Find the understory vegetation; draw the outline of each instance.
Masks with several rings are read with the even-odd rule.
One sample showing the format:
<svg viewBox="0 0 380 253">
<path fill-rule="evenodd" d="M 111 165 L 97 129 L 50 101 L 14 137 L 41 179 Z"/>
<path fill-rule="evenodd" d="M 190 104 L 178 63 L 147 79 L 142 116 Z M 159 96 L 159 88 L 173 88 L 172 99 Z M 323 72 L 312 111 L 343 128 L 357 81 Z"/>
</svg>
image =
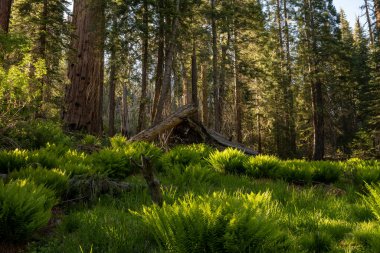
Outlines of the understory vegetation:
<svg viewBox="0 0 380 253">
<path fill-rule="evenodd" d="M 60 130 L 53 134 L 45 130 L 48 137 L 63 136 L 59 139 L 51 138 L 14 149 L 0 150 L 0 174 L 7 175 L 0 182 L 0 248 L 21 247 L 26 252 L 37 253 L 132 252 L 380 252 L 380 162 L 376 160 L 363 160 L 354 158 L 346 161 L 329 161 L 311 162 L 304 160 L 281 160 L 274 156 L 261 155 L 250 156 L 233 149 L 217 150 L 204 144 L 181 145 L 165 150 L 151 143 L 141 142 L 130 143 L 121 135 L 105 140 L 90 135 L 80 136 L 67 136 Z M 153 204 L 145 181 L 138 168 L 142 157 L 148 158 L 154 166 L 157 176 L 160 181 L 164 202 L 163 207 Z"/>
</svg>

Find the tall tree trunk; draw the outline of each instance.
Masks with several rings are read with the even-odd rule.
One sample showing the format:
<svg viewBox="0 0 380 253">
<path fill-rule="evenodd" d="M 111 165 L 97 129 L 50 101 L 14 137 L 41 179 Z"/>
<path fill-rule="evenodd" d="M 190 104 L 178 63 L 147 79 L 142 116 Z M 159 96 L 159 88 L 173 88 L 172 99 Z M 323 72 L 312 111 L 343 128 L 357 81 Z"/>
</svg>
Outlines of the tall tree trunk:
<svg viewBox="0 0 380 253">
<path fill-rule="evenodd" d="M 190 88 L 188 75 L 187 71 L 188 71 L 186 64 L 186 60 L 183 59 L 182 62 L 182 71 L 181 75 L 182 91 L 181 98 L 182 96 L 182 105 L 185 105 L 190 103 L 191 96 L 189 96 L 191 91 Z"/>
<path fill-rule="evenodd" d="M 143 6 L 144 10 L 143 19 L 144 26 L 143 37 L 142 68 L 142 82 L 141 91 L 140 104 L 138 122 L 137 130 L 138 132 L 142 131 L 145 127 L 144 125 L 145 123 L 146 109 L 147 95 L 148 65 L 148 60 L 149 38 L 149 21 L 148 4 L 148 0 L 144 0 Z"/>
<path fill-rule="evenodd" d="M 235 43 L 234 48 L 235 54 L 234 61 L 235 87 L 235 108 L 236 112 L 235 119 L 235 126 L 236 136 L 237 142 L 242 142 L 242 119 L 243 115 L 242 104 L 242 89 L 240 80 L 239 67 L 239 52 L 238 45 L 236 45 L 237 41 L 237 32 L 235 29 L 234 33 L 234 37 Z"/>
<path fill-rule="evenodd" d="M 213 58 L 212 63 L 213 67 L 212 74 L 213 79 L 213 83 L 214 111 L 214 127 L 217 132 L 221 132 L 221 121 L 222 121 L 219 104 L 219 100 L 220 96 L 219 92 L 218 71 L 218 58 L 217 37 L 216 15 L 216 0 L 211 0 L 211 8 L 212 14 L 211 18 L 212 36 L 212 46 Z"/>
<path fill-rule="evenodd" d="M 317 59 L 318 55 L 317 44 L 315 33 L 315 28 L 314 11 L 312 3 L 309 1 L 309 5 L 310 33 L 312 45 L 312 58 L 311 65 L 312 63 L 311 76 L 311 86 L 312 100 L 313 122 L 313 126 L 314 130 L 313 135 L 313 160 L 322 160 L 324 157 L 325 148 L 324 137 L 324 109 L 323 96 L 322 83 L 318 76 L 319 74 Z"/>
<path fill-rule="evenodd" d="M 128 136 L 129 132 L 128 117 L 128 89 L 126 84 L 124 83 L 123 85 L 122 100 L 121 120 L 121 129 L 122 135 L 127 136 Z"/>
<path fill-rule="evenodd" d="M 42 77 L 39 81 L 40 81 L 40 97 L 39 101 L 38 101 L 43 109 L 41 110 L 43 114 L 44 112 L 44 106 L 48 102 L 47 99 L 48 95 L 46 94 L 50 93 L 49 88 L 50 90 L 49 79 L 50 70 L 48 67 L 48 62 L 46 53 L 47 47 L 47 42 L 48 26 L 47 28 L 48 20 L 48 0 L 43 0 L 43 7 L 41 20 L 42 20 L 40 27 L 39 42 L 39 54 L 38 58 L 39 57 L 45 60 L 45 62 L 47 69 L 47 74 Z"/>
<path fill-rule="evenodd" d="M 175 55 L 176 47 L 176 43 L 177 31 L 179 24 L 179 18 L 180 0 L 176 0 L 176 14 L 173 20 L 172 30 L 170 38 L 168 42 L 168 46 L 165 58 L 165 68 L 161 92 L 158 102 L 157 106 L 157 110 L 154 121 L 153 120 L 154 125 L 158 124 L 162 120 L 165 106 L 170 100 L 171 78 L 172 68 Z"/>
<path fill-rule="evenodd" d="M 209 91 L 207 73 L 207 66 L 206 64 L 202 64 L 202 71 L 201 69 L 202 75 L 202 121 L 205 126 L 209 126 L 208 113 L 208 95 Z"/>
<path fill-rule="evenodd" d="M 312 87 L 313 121 L 314 130 L 313 141 L 313 160 L 322 160 L 324 157 L 324 121 L 323 100 L 322 83 L 318 80 L 313 80 Z"/>
<path fill-rule="evenodd" d="M 283 0 L 284 24 L 284 33 L 286 57 L 285 63 L 286 67 L 285 85 L 286 89 L 286 95 L 285 99 L 287 104 L 287 129 L 288 134 L 287 143 L 290 156 L 294 157 L 297 151 L 296 138 L 295 118 L 294 105 L 294 96 L 292 88 L 292 78 L 293 80 L 292 73 L 291 59 L 290 46 L 290 37 L 288 21 L 288 15 L 287 0 Z"/>
<path fill-rule="evenodd" d="M 14 0 L 0 0 L 0 30 L 1 30 L 6 33 L 10 32 L 9 31 L 9 27 L 11 12 L 11 8 L 13 1 Z"/>
<path fill-rule="evenodd" d="M 275 112 L 276 110 L 275 116 L 274 127 L 275 139 L 277 154 L 282 158 L 286 157 L 286 153 L 287 145 L 286 140 L 287 136 L 287 132 L 285 131 L 287 122 L 285 118 L 287 118 L 287 113 L 285 103 L 286 105 L 286 86 L 285 77 L 284 64 L 285 60 L 284 51 L 283 34 L 281 10 L 282 6 L 281 5 L 280 0 L 276 0 L 276 10 L 275 12 L 276 16 L 277 30 L 278 34 L 277 39 L 278 41 L 277 52 L 280 59 L 279 64 L 279 70 L 277 76 L 279 84 L 279 92 L 276 92 L 275 97 Z"/>
<path fill-rule="evenodd" d="M 371 24 L 372 22 L 371 23 L 370 12 L 368 2 L 368 0 L 364 0 L 365 5 L 364 6 L 366 14 L 367 24 L 368 24 L 368 28 L 370 39 L 371 46 L 372 45 L 374 45 L 374 36 Z"/>
<path fill-rule="evenodd" d="M 116 61 L 116 55 L 115 48 L 112 44 L 111 48 L 110 65 L 110 73 L 109 80 L 110 78 L 109 89 L 109 136 L 114 136 L 115 134 L 115 97 L 116 81 L 116 77 L 117 69 L 116 71 L 117 66 Z"/>
<path fill-rule="evenodd" d="M 374 0 L 375 4 L 375 11 L 376 25 L 378 40 L 379 45 L 380 43 L 380 0 Z"/>
<path fill-rule="evenodd" d="M 75 0 L 74 5 L 73 18 L 74 32 L 71 45 L 74 51 L 69 58 L 69 63 L 68 76 L 70 83 L 66 91 L 65 100 L 65 108 L 63 114 L 63 119 L 66 126 L 72 130 L 86 130 L 90 133 L 95 134 L 100 134 L 102 130 L 102 118 L 101 116 L 103 83 L 104 75 L 104 31 L 105 25 L 104 8 L 104 4 L 102 0 Z"/>
<path fill-rule="evenodd" d="M 227 55 L 227 51 L 230 45 L 230 31 L 228 31 L 227 34 L 227 39 L 226 44 L 222 45 L 222 50 L 220 70 L 219 91 L 219 96 L 218 103 L 216 106 L 218 107 L 217 111 L 219 112 L 220 116 L 220 122 L 222 122 L 222 121 L 224 114 L 224 101 L 225 97 L 226 81 L 226 73 Z M 220 123 L 220 132 L 222 129 L 222 125 L 224 124 Z"/>
<path fill-rule="evenodd" d="M 258 139 L 258 152 L 261 153 L 262 153 L 262 143 L 261 128 L 261 116 L 258 112 L 257 117 L 257 123 Z"/>
<path fill-rule="evenodd" d="M 193 46 L 192 53 L 191 70 L 192 74 L 191 89 L 191 101 L 195 106 L 198 110 L 199 105 L 198 94 L 198 77 L 197 60 L 196 47 L 196 43 L 195 36 L 193 36 Z M 196 121 L 200 120 L 199 119 L 199 110 L 196 111 L 198 112 L 194 115 L 193 119 Z"/>
<path fill-rule="evenodd" d="M 152 124 L 156 116 L 158 103 L 161 92 L 163 79 L 164 67 L 164 60 L 165 52 L 164 54 L 165 42 L 165 30 L 164 15 L 163 11 L 164 7 L 164 0 L 158 0 L 159 25 L 158 40 L 157 64 L 156 70 L 155 87 L 155 89 L 154 96 L 151 119 L 152 119 Z"/>
</svg>

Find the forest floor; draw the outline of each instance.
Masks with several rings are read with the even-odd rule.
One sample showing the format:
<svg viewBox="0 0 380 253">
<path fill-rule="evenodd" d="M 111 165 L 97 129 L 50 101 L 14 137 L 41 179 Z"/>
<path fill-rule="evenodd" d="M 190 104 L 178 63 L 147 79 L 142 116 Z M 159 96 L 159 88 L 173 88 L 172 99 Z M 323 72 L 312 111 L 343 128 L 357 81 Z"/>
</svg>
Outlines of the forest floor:
<svg viewBox="0 0 380 253">
<path fill-rule="evenodd" d="M 262 252 L 380 252 L 380 225 L 353 187 L 347 186 L 342 188 L 330 185 L 298 186 L 281 181 L 263 180 L 252 179 L 244 176 L 223 175 L 210 181 L 204 182 L 192 179 L 180 181 L 160 174 L 165 202 L 169 204 L 190 195 L 195 196 L 211 195 L 215 192 L 223 192 L 232 196 L 238 192 L 245 194 L 269 192 L 272 200 L 277 203 L 281 214 L 279 218 L 279 228 L 287 233 L 290 246 L 284 250 L 264 251 Z M 126 180 L 136 186 L 131 191 L 123 194 L 116 198 L 108 196 L 103 196 L 90 205 L 76 204 L 66 209 L 67 213 L 54 233 L 35 244 L 29 252 L 160 252 L 154 237 L 149 232 L 135 212 L 142 212 L 144 206 L 152 206 L 151 200 L 144 179 L 140 176 L 133 176 Z M 224 252 L 240 252 L 227 250 Z M 196 252 L 191 250 L 189 245 L 189 252 Z M 244 249 L 242 252 L 251 252 Z"/>
<path fill-rule="evenodd" d="M 53 190 L 59 198 L 51 211 L 50 221 L 41 228 L 22 246 L 1 245 L 0 251 L 6 253 L 18 252 L 39 253 L 84 253 L 167 252 L 380 252 L 380 223 L 378 219 L 380 211 L 380 188 L 377 184 L 380 180 L 380 161 L 353 159 L 342 162 L 310 162 L 302 160 L 282 161 L 272 156 L 248 156 L 239 151 L 231 149 L 219 151 L 202 144 L 175 147 L 165 152 L 151 143 L 141 142 L 129 143 L 120 135 L 101 143 L 91 136 L 85 136 L 75 148 L 67 142 L 46 145 L 28 150 L 0 150 L 0 174 L 12 168 L 3 187 L 0 179 L 0 192 L 14 181 L 25 179 Z M 153 203 L 147 184 L 137 165 L 141 157 L 147 157 L 151 160 L 161 187 L 164 202 L 161 208 Z M 6 226 L 8 221 L 0 219 Z"/>
</svg>

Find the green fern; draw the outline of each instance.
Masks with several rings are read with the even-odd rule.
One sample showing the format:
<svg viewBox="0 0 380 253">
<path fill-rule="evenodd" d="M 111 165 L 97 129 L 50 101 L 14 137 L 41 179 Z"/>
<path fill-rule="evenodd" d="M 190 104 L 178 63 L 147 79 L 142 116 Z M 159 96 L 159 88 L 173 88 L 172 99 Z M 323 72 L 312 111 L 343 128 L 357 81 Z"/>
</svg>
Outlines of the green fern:
<svg viewBox="0 0 380 253">
<path fill-rule="evenodd" d="M 216 151 L 211 154 L 210 155 L 208 159 L 209 164 L 215 169 L 218 171 L 227 173 L 236 174 L 242 174 L 246 172 L 245 165 L 248 158 L 244 153 L 238 150 L 230 148 L 228 148 L 223 151 Z"/>
<path fill-rule="evenodd" d="M 162 208 L 155 206 L 143 208 L 142 212 L 136 213 L 143 221 L 147 226 L 162 249 L 171 252 L 250 252 L 286 252 L 287 246 L 287 238 L 275 221 L 275 217 L 279 211 L 276 203 L 271 200 L 271 196 L 269 192 L 258 194 L 247 194 L 237 193 L 233 195 L 229 195 L 224 192 L 215 192 L 211 195 L 194 197 L 193 195 L 188 195 L 184 198 L 179 200 L 172 205 L 164 204 Z"/>
<path fill-rule="evenodd" d="M 180 145 L 175 147 L 168 152 L 163 155 L 161 159 L 162 165 L 164 170 L 167 171 L 179 166 L 184 167 L 191 165 L 200 164 L 204 165 L 208 156 L 209 156 L 213 149 L 205 144 L 194 144 L 190 145 Z"/>
<path fill-rule="evenodd" d="M 47 224 L 51 215 L 51 209 L 56 202 L 54 195 L 54 193 L 42 186 L 37 186 L 33 183 L 26 180 L 20 180 L 16 181 L 12 181 L 6 185 L 0 180 L 0 240 L 14 242 L 18 242 L 27 240 L 31 237 L 33 233 Z"/>
<path fill-rule="evenodd" d="M 362 195 L 363 199 L 368 206 L 371 210 L 377 219 L 380 221 L 380 184 L 374 184 L 374 183 L 370 185 L 371 184 L 366 183 L 365 186 L 369 193 L 369 195 L 367 196 Z"/>
<path fill-rule="evenodd" d="M 13 171 L 27 166 L 28 162 L 29 154 L 29 152 L 25 150 L 21 150 L 15 149 L 17 150 L 9 151 L 0 151 L 0 174 L 6 174 Z"/>
<path fill-rule="evenodd" d="M 37 167 L 39 168 L 33 168 L 29 167 L 19 171 L 15 171 L 10 174 L 9 178 L 14 180 L 21 179 L 27 179 L 32 181 L 38 185 L 42 185 L 49 189 L 54 191 L 57 197 L 61 197 L 67 191 L 68 185 L 68 176 L 62 171 L 58 169 L 48 170 L 43 168 Z"/>
</svg>

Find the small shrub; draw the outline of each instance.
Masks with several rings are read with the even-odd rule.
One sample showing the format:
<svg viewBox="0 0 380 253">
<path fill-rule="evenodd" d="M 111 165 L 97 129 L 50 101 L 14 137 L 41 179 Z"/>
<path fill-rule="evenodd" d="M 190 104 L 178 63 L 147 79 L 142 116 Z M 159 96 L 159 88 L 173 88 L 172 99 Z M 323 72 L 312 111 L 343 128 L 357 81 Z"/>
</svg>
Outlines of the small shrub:
<svg viewBox="0 0 380 253">
<path fill-rule="evenodd" d="M 346 174 L 347 177 L 356 184 L 359 185 L 363 185 L 364 182 L 370 183 L 372 182 L 376 182 L 380 181 L 380 161 L 374 160 L 367 160 L 367 161 L 355 158 L 354 158 L 341 163 L 341 166 Z"/>
<path fill-rule="evenodd" d="M 145 157 L 148 158 L 156 170 L 160 170 L 162 166 L 161 163 L 160 158 L 163 154 L 163 151 L 152 143 L 146 142 L 131 142 L 124 150 L 125 154 L 132 163 L 131 165 L 132 167 L 132 171 L 135 171 L 137 168 L 133 165 L 138 164 L 142 163 L 141 162 L 141 157 Z"/>
<path fill-rule="evenodd" d="M 233 196 L 218 192 L 202 197 L 196 197 L 188 196 L 172 205 L 164 204 L 162 208 L 156 206 L 148 207 L 144 207 L 142 213 L 135 213 L 141 218 L 153 235 L 159 245 L 165 250 L 172 252 L 263 252 L 287 252 L 287 238 L 275 221 L 274 216 L 277 212 L 276 204 L 272 202 L 269 192 L 261 194 L 244 194 L 238 193 Z"/>
<path fill-rule="evenodd" d="M 276 178 L 277 176 L 276 174 L 278 169 L 280 169 L 282 165 L 280 160 L 277 157 L 273 156 L 261 155 L 260 155 L 253 157 L 249 157 L 249 158 L 245 165 L 247 175 L 251 176 L 255 178 Z"/>
<path fill-rule="evenodd" d="M 92 166 L 91 166 L 87 164 L 79 163 L 68 162 L 60 166 L 60 169 L 65 172 L 65 174 L 69 176 L 70 178 L 79 175 L 91 175 L 97 172 L 96 171 Z"/>
<path fill-rule="evenodd" d="M 29 149 L 38 149 L 44 147 L 47 143 L 67 146 L 72 144 L 71 140 L 68 136 L 64 134 L 62 130 L 61 125 L 55 122 L 51 121 L 36 120 L 34 121 L 30 121 L 23 123 L 18 124 L 14 131 L 10 133 L 12 139 L 19 143 L 22 148 Z"/>
<path fill-rule="evenodd" d="M 310 162 L 309 164 L 315 168 L 313 172 L 313 176 L 312 177 L 313 181 L 325 183 L 329 184 L 330 183 L 334 183 L 338 181 L 341 176 L 342 172 L 342 170 L 340 166 L 336 163 L 327 161 L 319 161 L 317 162 Z"/>
<path fill-rule="evenodd" d="M 180 145 L 175 147 L 168 152 L 163 155 L 161 159 L 162 165 L 164 170 L 168 170 L 176 166 L 181 166 L 185 167 L 189 165 L 200 164 L 206 164 L 206 160 L 212 151 L 212 148 L 204 144 L 193 144 L 191 145 Z"/>
<path fill-rule="evenodd" d="M 110 178 L 118 178 L 120 179 L 125 178 L 133 173 L 132 167 L 130 161 L 123 151 L 114 150 L 110 149 L 103 149 L 98 152 L 91 155 L 91 159 L 95 168 L 95 170 L 101 173 L 107 174 Z"/>
<path fill-rule="evenodd" d="M 248 158 L 244 153 L 238 150 L 230 148 L 228 148 L 223 151 L 216 151 L 209 155 L 208 161 L 212 167 L 218 171 L 227 173 L 236 174 L 241 174 L 245 173 L 245 164 Z"/>
<path fill-rule="evenodd" d="M 201 188 L 203 183 L 208 185 L 208 186 L 213 184 L 215 185 L 219 183 L 219 175 L 211 168 L 202 166 L 201 164 L 195 164 L 193 165 L 189 165 L 185 167 L 177 165 L 171 168 L 167 173 L 168 178 L 170 178 L 170 183 L 182 188 L 184 187 Z"/>
<path fill-rule="evenodd" d="M 49 190 L 41 186 L 37 186 L 33 183 L 26 180 L 22 180 L 18 181 L 12 181 L 5 185 L 0 180 L 0 240 L 11 242 L 18 242 L 28 240 L 33 234 L 35 232 L 47 224 L 51 215 L 51 209 L 55 203 L 54 194 Z"/>
<path fill-rule="evenodd" d="M 365 202 L 371 210 L 377 219 L 380 221 L 380 184 L 374 184 L 370 185 L 366 183 L 365 186 L 369 193 L 369 195 L 367 196 L 362 195 L 363 198 Z"/>
<path fill-rule="evenodd" d="M 81 144 L 87 146 L 101 146 L 101 141 L 98 137 L 91 135 L 87 135 L 89 134 L 85 135 L 81 141 Z"/>
<path fill-rule="evenodd" d="M 29 167 L 21 170 L 12 172 L 9 176 L 10 179 L 26 179 L 33 182 L 38 185 L 42 185 L 49 189 L 54 191 L 59 198 L 67 191 L 68 185 L 68 177 L 65 173 L 58 169 L 48 170 L 40 167 L 34 168 Z"/>
<path fill-rule="evenodd" d="M 0 173 L 2 174 L 6 174 L 15 170 L 17 170 L 27 166 L 28 162 L 29 152 L 24 150 L 20 150 L 16 149 L 17 150 L 9 151 L 0 151 Z"/>
<path fill-rule="evenodd" d="M 91 162 L 88 158 L 88 156 L 86 153 L 77 151 L 78 150 L 70 150 L 72 149 L 68 150 L 62 154 L 60 159 L 60 163 L 64 163 L 81 164 L 87 164 L 87 165 L 91 164 Z"/>
<path fill-rule="evenodd" d="M 288 182 L 296 182 L 303 183 L 308 184 L 306 183 L 311 183 L 313 179 L 314 167 L 310 166 L 309 162 L 302 160 L 292 160 L 288 161 L 285 161 L 277 173 L 277 177 L 282 179 Z"/>
<path fill-rule="evenodd" d="M 116 135 L 110 138 L 110 142 L 112 149 L 121 149 L 125 148 L 129 144 L 126 137 L 121 135 Z"/>
</svg>

